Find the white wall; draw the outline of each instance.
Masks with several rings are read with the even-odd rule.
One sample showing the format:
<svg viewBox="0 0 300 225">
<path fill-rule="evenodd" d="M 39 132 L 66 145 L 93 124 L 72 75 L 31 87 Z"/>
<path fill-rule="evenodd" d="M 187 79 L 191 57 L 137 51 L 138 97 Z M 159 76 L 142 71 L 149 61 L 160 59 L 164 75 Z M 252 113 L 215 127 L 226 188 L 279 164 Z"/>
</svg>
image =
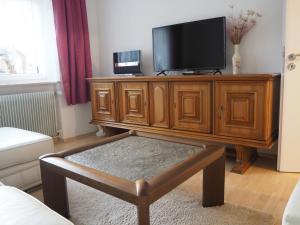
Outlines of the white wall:
<svg viewBox="0 0 300 225">
<path fill-rule="evenodd" d="M 97 130 L 95 126 L 90 124 L 92 117 L 91 111 L 91 107 L 90 103 L 71 106 L 68 106 L 66 103 L 65 98 L 62 94 L 57 97 L 58 101 L 58 105 L 59 121 L 61 133 L 61 137 L 64 139 L 72 138 L 73 137 L 78 136 L 89 133 L 94 132 Z"/>
<path fill-rule="evenodd" d="M 87 11 L 88 21 L 89 30 L 90 44 L 91 49 L 92 65 L 93 74 L 99 74 L 101 70 L 100 69 L 100 51 L 102 50 L 100 46 L 100 31 L 99 16 L 98 18 L 99 12 L 99 7 L 100 1 L 98 0 L 86 0 Z"/>
<path fill-rule="evenodd" d="M 241 53 L 243 62 L 242 67 L 242 72 L 254 73 L 273 72 L 281 72 L 282 38 L 282 7 L 281 0 L 205 0 L 108 0 L 87 0 L 90 26 L 93 60 L 95 70 L 93 74 L 104 76 L 108 76 L 113 74 L 112 63 L 112 52 L 118 51 L 138 49 L 142 49 L 142 61 L 144 74 L 150 75 L 153 74 L 152 50 L 152 28 L 154 27 L 220 16 L 229 16 L 231 11 L 228 5 L 234 3 L 238 7 L 245 9 L 254 9 L 263 14 L 263 16 L 256 27 L 246 36 L 241 45 Z M 227 72 L 231 72 L 232 45 L 228 44 Z"/>
</svg>

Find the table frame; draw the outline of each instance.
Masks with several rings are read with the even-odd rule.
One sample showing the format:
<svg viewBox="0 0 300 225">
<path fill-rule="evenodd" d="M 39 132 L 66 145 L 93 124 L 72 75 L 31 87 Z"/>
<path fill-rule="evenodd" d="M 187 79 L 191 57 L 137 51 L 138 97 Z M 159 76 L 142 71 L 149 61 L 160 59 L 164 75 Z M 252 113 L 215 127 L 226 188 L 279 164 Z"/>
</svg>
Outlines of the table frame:
<svg viewBox="0 0 300 225">
<path fill-rule="evenodd" d="M 205 207 L 224 205 L 225 161 L 225 152 L 224 148 L 216 145 L 205 145 L 205 149 L 198 154 L 189 158 L 166 171 L 160 175 L 152 178 L 148 181 L 144 180 L 131 181 L 118 177 L 109 174 L 65 159 L 64 157 L 84 151 L 100 145 L 115 141 L 132 135 L 136 135 L 187 144 L 202 146 L 204 145 L 198 142 L 186 139 L 181 139 L 158 135 L 153 135 L 140 132 L 131 131 L 114 136 L 102 139 L 88 145 L 65 150 L 61 152 L 52 154 L 45 155 L 40 158 L 40 163 L 44 201 L 46 205 L 66 218 L 70 218 L 66 180 L 67 177 L 101 191 L 133 204 L 137 206 L 138 218 L 139 225 L 150 225 L 149 209 L 150 205 L 195 174 L 203 169 L 203 200 L 202 205 Z"/>
</svg>

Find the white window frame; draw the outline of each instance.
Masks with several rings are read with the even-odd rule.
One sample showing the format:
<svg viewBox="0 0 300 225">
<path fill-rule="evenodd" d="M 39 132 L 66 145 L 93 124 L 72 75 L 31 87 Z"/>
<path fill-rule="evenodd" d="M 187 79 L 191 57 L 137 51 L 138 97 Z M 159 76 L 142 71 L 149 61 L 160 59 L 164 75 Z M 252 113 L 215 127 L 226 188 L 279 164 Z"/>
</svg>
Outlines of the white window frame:
<svg viewBox="0 0 300 225">
<path fill-rule="evenodd" d="M 43 59 L 42 65 L 39 65 L 39 73 L 35 74 L 26 74 L 28 73 L 20 74 L 7 74 L 9 75 L 1 74 L 0 77 L 0 86 L 13 85 L 20 84 L 43 83 L 56 83 L 60 81 L 60 74 L 58 58 L 55 30 L 53 13 L 52 2 L 51 0 L 31 0 L 33 3 L 38 5 L 39 14 L 39 18 L 41 21 L 41 32 L 42 36 L 40 42 L 42 43 L 38 46 L 42 49 L 40 52 Z"/>
</svg>

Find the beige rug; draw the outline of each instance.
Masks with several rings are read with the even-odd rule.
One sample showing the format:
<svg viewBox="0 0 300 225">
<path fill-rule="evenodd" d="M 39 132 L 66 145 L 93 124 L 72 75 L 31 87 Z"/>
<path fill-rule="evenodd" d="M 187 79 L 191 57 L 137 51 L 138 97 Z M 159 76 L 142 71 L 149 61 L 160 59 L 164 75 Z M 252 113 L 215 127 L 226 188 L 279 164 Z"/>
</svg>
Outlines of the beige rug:
<svg viewBox="0 0 300 225">
<path fill-rule="evenodd" d="M 245 208 L 228 204 L 220 207 L 204 208 L 201 205 L 201 195 L 184 191 L 177 188 L 153 204 L 150 209 L 151 216 L 151 225 L 274 225 L 274 218 L 270 215 Z M 76 182 L 68 180 L 68 185 L 71 219 L 76 225 L 137 225 L 136 207 L 128 203 Z"/>
</svg>

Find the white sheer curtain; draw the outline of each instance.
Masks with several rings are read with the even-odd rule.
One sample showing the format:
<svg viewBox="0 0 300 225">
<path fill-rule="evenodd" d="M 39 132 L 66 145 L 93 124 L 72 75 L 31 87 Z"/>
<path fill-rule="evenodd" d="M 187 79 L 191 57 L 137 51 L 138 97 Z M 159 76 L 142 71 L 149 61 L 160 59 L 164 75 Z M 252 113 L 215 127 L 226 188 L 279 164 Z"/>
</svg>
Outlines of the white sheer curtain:
<svg viewBox="0 0 300 225">
<path fill-rule="evenodd" d="M 18 83 L 24 81 L 59 81 L 59 74 L 55 36 L 54 21 L 53 17 L 52 4 L 52 0 L 1 0 L 0 3 L 0 59 L 0 83 L 2 82 Z"/>
</svg>

